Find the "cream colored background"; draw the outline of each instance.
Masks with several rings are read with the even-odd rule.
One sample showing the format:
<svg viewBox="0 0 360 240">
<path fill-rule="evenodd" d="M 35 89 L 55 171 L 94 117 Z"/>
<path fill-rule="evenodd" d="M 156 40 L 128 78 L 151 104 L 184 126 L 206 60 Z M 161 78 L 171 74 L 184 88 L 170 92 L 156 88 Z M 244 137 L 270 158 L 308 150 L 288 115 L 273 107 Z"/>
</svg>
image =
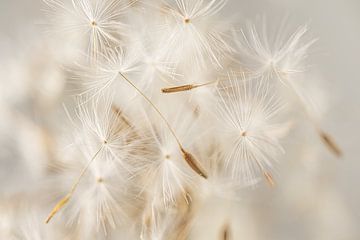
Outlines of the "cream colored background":
<svg viewBox="0 0 360 240">
<path fill-rule="evenodd" d="M 269 24 L 278 22 L 281 17 L 289 14 L 291 21 L 298 24 L 310 21 L 311 34 L 320 38 L 312 57 L 318 72 L 322 77 L 321 83 L 329 96 L 329 108 L 323 120 L 324 127 L 330 131 L 337 139 L 345 154 L 344 159 L 338 160 L 326 153 L 321 155 L 325 160 L 321 162 L 326 170 L 324 175 L 320 176 L 331 180 L 337 202 L 341 202 L 340 213 L 329 211 L 323 215 L 326 219 L 310 221 L 312 212 L 319 208 L 315 205 L 307 211 L 288 211 L 290 204 L 283 208 L 279 202 L 272 204 L 276 199 L 281 197 L 281 188 L 263 196 L 273 196 L 268 202 L 259 200 L 258 207 L 264 210 L 265 214 L 263 221 L 258 221 L 262 230 L 259 239 L 275 239 L 279 240 L 298 239 L 360 239 L 360 133 L 360 0 L 231 0 L 226 8 L 230 16 L 234 15 L 241 20 L 246 19 L 254 19 L 256 14 L 265 14 L 269 20 Z M 6 61 L 7 57 L 21 54 L 22 49 L 31 48 L 30 42 L 34 42 L 40 37 L 41 9 L 42 3 L 38 0 L 0 0 L 0 63 Z M 332 201 L 327 202 L 327 195 L 324 195 L 324 201 L 317 202 L 318 206 L 329 204 L 329 209 L 340 207 Z M 0 159 L 1 169 L 11 169 L 10 162 Z M 298 194 L 302 197 L 307 196 L 307 199 L 297 199 L 301 201 L 312 201 L 311 195 Z M 6 76 L 2 76 L 1 81 L 7 81 Z M 5 174 L 6 170 L 0 172 L 0 174 Z M 298 168 L 298 172 L 304 169 Z M 331 193 L 328 197 L 334 197 Z"/>
</svg>

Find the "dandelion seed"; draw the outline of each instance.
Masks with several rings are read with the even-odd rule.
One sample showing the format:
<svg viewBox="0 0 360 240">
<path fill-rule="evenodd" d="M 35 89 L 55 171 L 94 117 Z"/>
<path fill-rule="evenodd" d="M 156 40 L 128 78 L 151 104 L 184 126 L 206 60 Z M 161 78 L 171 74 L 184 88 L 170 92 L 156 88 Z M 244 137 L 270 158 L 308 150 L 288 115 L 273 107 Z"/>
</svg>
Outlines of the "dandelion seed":
<svg viewBox="0 0 360 240">
<path fill-rule="evenodd" d="M 106 235 L 109 229 L 114 229 L 128 220 L 128 213 L 135 203 L 137 199 L 132 199 L 132 203 L 127 199 L 135 198 L 131 191 L 131 185 L 128 181 L 129 177 L 126 173 L 118 170 L 114 170 L 114 166 L 108 165 L 96 170 L 94 166 L 83 179 L 81 185 L 79 185 L 77 192 L 73 196 L 72 201 L 66 210 L 67 220 L 68 224 L 72 224 L 82 222 L 82 227 L 86 229 L 92 229 L 99 233 L 100 229 Z"/>
<path fill-rule="evenodd" d="M 219 126 L 227 144 L 225 147 L 225 161 L 226 167 L 230 172 L 233 178 L 240 179 L 247 183 L 253 182 L 259 170 L 269 183 L 273 185 L 273 180 L 269 172 L 272 168 L 272 162 L 276 160 L 276 156 L 284 152 L 279 142 L 279 140 L 288 127 L 287 124 L 276 124 L 272 123 L 273 119 L 280 111 L 282 106 L 279 100 L 269 94 L 268 86 L 262 82 L 253 85 L 252 81 L 247 82 L 232 78 L 229 82 L 230 86 L 225 88 L 219 92 L 219 96 L 220 100 L 217 109 L 217 117 L 219 120 Z"/>
<path fill-rule="evenodd" d="M 92 95 L 94 97 L 105 91 L 110 88 L 115 81 L 121 81 L 125 82 L 140 95 L 161 118 L 164 122 L 178 144 L 180 151 L 184 151 L 188 153 L 184 148 L 176 134 L 174 130 L 158 108 L 144 92 L 132 81 L 128 78 L 126 73 L 134 70 L 134 68 L 132 64 L 129 65 L 125 64 L 125 58 L 124 51 L 120 48 L 112 53 L 108 59 L 107 57 L 105 62 L 104 67 L 99 67 L 96 72 L 91 81 L 89 91 Z M 199 172 L 199 161 L 194 162 L 196 159 L 188 154 L 184 154 L 184 159 L 195 172 Z M 207 176 L 204 174 L 200 176 Z"/>
<path fill-rule="evenodd" d="M 89 100 L 103 94 L 107 94 L 108 91 L 112 91 L 114 88 L 119 89 L 122 85 L 120 84 L 122 79 L 119 79 L 119 73 L 128 74 L 133 74 L 137 72 L 140 68 L 140 64 L 138 61 L 138 57 L 137 53 L 125 51 L 125 49 L 118 47 L 108 51 L 107 55 L 101 55 L 101 59 L 96 62 L 96 67 L 90 66 L 82 67 L 77 71 L 74 72 L 79 76 L 73 78 L 73 80 L 81 82 L 86 89 L 80 95 L 90 95 L 91 97 Z"/>
<path fill-rule="evenodd" d="M 119 45 L 122 37 L 126 34 L 126 25 L 123 21 L 124 15 L 134 1 L 127 2 L 122 0 L 104 0 L 100 1 L 84 0 L 73 0 L 64 2 L 57 0 L 44 0 L 48 7 L 49 21 L 53 22 L 53 25 L 60 29 L 69 36 L 73 34 L 82 34 L 81 38 L 85 39 L 87 43 L 88 53 L 92 60 L 96 60 L 99 54 L 104 54 L 108 48 Z"/>
<path fill-rule="evenodd" d="M 284 38 L 284 35 L 276 36 L 274 42 L 271 42 L 266 30 L 266 26 L 264 22 L 262 31 L 258 31 L 254 24 L 249 24 L 246 30 L 241 31 L 241 40 L 238 41 L 239 50 L 243 57 L 243 64 L 257 77 L 264 77 L 268 79 L 276 78 L 285 84 L 287 83 L 283 76 L 291 78 L 292 75 L 305 71 L 304 62 L 308 56 L 308 50 L 316 41 L 316 39 L 308 41 L 304 40 L 305 36 L 308 31 L 308 27 L 305 25 L 300 27 L 292 34 L 288 38 Z"/>
<path fill-rule="evenodd" d="M 193 170 L 201 176 L 205 178 L 207 176 L 204 170 L 202 169 L 201 169 L 199 161 L 196 160 L 189 152 L 185 150 L 179 139 L 170 124 L 164 116 L 160 111 L 146 95 L 129 80 L 126 76 L 121 73 L 120 74 L 137 92 L 148 102 L 161 118 L 164 122 L 177 143 L 179 148 L 183 154 L 184 159 Z"/>
<path fill-rule="evenodd" d="M 333 139 L 330 143 L 323 138 L 322 132 L 325 132 L 318 127 L 318 124 L 309 110 L 306 104 L 306 98 L 293 82 L 294 76 L 306 70 L 304 62 L 308 56 L 308 49 L 318 40 L 316 39 L 305 41 L 305 36 L 308 31 L 308 27 L 305 25 L 300 27 L 286 39 L 283 35 L 276 36 L 275 42 L 270 42 L 267 34 L 265 24 L 263 27 L 262 34 L 259 33 L 254 25 L 249 25 L 247 30 L 248 34 L 244 31 L 240 32 L 242 33 L 243 43 L 239 41 L 239 48 L 243 55 L 249 60 L 246 64 L 248 68 L 252 71 L 254 76 L 259 77 L 263 77 L 269 80 L 276 79 L 290 88 L 298 99 L 304 110 L 304 112 L 316 129 L 320 132 L 319 136 L 328 147 L 335 155 L 340 156 L 341 151 Z"/>
<path fill-rule="evenodd" d="M 178 0 L 173 3 L 169 1 L 164 2 L 167 4 L 166 9 L 169 13 L 169 18 L 167 22 L 168 29 L 163 32 L 164 43 L 162 47 L 168 50 L 168 58 L 183 64 L 191 63 L 185 66 L 193 67 L 206 68 L 208 60 L 214 65 L 221 67 L 220 58 L 224 56 L 232 50 L 226 35 L 227 29 L 226 25 L 216 19 L 215 15 L 226 5 L 226 0 L 202 2 L 191 0 Z"/>
<path fill-rule="evenodd" d="M 89 160 L 72 186 L 68 194 L 58 202 L 49 215 L 46 221 L 47 224 L 54 216 L 58 212 L 70 201 L 78 187 L 80 182 L 87 172 L 93 168 L 96 170 L 101 169 L 113 163 L 117 164 L 124 170 L 131 173 L 136 166 L 137 160 L 141 158 L 141 146 L 142 140 L 137 138 L 134 132 L 134 128 L 121 121 L 118 112 L 113 112 L 112 107 L 111 98 L 106 99 L 102 99 L 96 99 L 88 103 L 88 105 L 80 104 L 78 111 L 78 117 L 81 122 L 81 126 L 78 131 L 76 137 L 83 143 L 79 146 L 83 153 Z M 95 164 L 97 159 L 102 159 L 102 164 Z M 97 183 L 103 183 L 98 178 Z"/>
<path fill-rule="evenodd" d="M 144 186 L 144 190 L 147 191 L 151 199 L 156 203 L 168 207 L 176 203 L 178 196 L 182 196 L 184 199 L 188 199 L 188 195 L 187 186 L 190 185 L 193 180 L 194 176 L 187 166 L 190 166 L 193 172 L 205 178 L 207 175 L 194 157 L 189 155 L 191 154 L 184 150 L 182 150 L 186 153 L 180 152 L 178 144 L 169 131 L 168 132 L 164 125 L 166 123 L 156 121 L 157 118 L 153 118 L 148 115 L 146 115 L 149 125 L 151 135 L 153 139 L 152 144 L 148 148 L 152 149 L 151 160 L 143 164 L 142 175 L 146 181 Z M 193 116 L 182 111 L 185 108 L 180 108 L 178 112 L 169 119 L 174 123 L 173 125 L 180 135 L 178 136 L 191 146 L 197 139 L 195 131 L 197 124 L 192 121 L 186 121 L 193 118 Z"/>
</svg>

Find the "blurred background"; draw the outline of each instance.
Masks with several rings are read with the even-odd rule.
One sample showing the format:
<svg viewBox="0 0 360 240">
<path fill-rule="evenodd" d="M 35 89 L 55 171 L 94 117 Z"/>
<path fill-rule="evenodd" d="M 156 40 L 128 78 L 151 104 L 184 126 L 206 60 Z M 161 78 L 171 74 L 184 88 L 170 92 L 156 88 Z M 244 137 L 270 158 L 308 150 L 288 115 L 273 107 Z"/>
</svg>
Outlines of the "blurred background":
<svg viewBox="0 0 360 240">
<path fill-rule="evenodd" d="M 360 239 L 360 189 L 359 185 L 360 161 L 359 157 L 360 141 L 360 81 L 359 77 L 360 63 L 360 0 L 229 0 L 225 15 L 237 19 L 240 28 L 248 20 L 255 20 L 257 16 L 265 15 L 269 26 L 275 26 L 287 15 L 289 20 L 289 27 L 293 29 L 306 22 L 310 27 L 310 35 L 320 38 L 311 53 L 311 67 L 315 74 L 313 79 L 308 79 L 309 83 L 321 89 L 327 95 L 319 97 L 319 102 L 324 101 L 324 112 L 322 116 L 322 127 L 334 136 L 345 154 L 341 159 L 337 159 L 327 152 L 323 145 L 316 140 L 302 137 L 286 144 L 289 151 L 281 162 L 277 176 L 279 183 L 276 189 L 260 188 L 245 194 L 244 203 L 234 214 L 241 216 L 234 231 L 249 239 L 274 239 L 278 240 L 313 239 Z M 42 170 L 42 165 L 51 154 L 46 153 L 52 143 L 46 140 L 48 132 L 57 132 L 56 119 L 64 97 L 64 85 L 59 74 L 53 54 L 48 50 L 44 35 L 43 5 L 40 0 L 0 0 L 0 209 L 5 208 L 6 198 L 14 193 L 18 194 L 25 193 L 37 182 L 37 177 Z M 301 140 L 310 143 L 295 154 L 290 153 L 302 145 Z"/>
</svg>

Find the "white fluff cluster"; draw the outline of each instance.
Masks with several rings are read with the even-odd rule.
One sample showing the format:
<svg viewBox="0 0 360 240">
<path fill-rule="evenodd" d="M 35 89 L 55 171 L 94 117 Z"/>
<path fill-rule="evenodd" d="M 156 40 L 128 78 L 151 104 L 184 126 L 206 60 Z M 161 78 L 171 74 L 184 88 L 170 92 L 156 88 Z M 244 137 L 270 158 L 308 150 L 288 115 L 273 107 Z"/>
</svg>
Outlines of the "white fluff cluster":
<svg viewBox="0 0 360 240">
<path fill-rule="evenodd" d="M 64 107 L 58 118 L 59 127 L 50 133 L 38 127 L 36 136 L 41 135 L 48 154 L 45 158 L 39 186 L 28 197 L 42 193 L 41 204 L 32 210 L 40 213 L 31 215 L 20 209 L 16 214 L 30 216 L 20 218 L 31 223 L 31 229 L 27 223 L 13 236 L 13 212 L 0 222 L 0 229 L 7 229 L 5 237 L 12 236 L 17 239 L 199 239 L 194 229 L 205 205 L 216 200 L 223 205 L 239 203 L 247 188 L 252 189 L 267 182 L 270 187 L 282 181 L 281 173 L 274 176 L 274 170 L 291 143 L 288 139 L 292 127 L 296 128 L 299 121 L 308 121 L 331 150 L 339 155 L 340 150 L 330 136 L 321 129 L 313 110 L 307 102 L 306 91 L 297 80 L 306 77 L 308 49 L 316 42 L 307 36 L 308 26 L 302 26 L 292 32 L 284 32 L 278 28 L 279 35 L 270 34 L 265 25 L 259 29 L 256 23 L 239 28 L 221 13 L 227 0 L 45 0 L 49 47 L 58 69 L 45 73 L 49 78 L 56 76 L 64 82 Z M 214 227 L 218 234 L 211 239 L 242 239 L 231 232 L 236 228 L 225 210 L 217 218 L 220 222 Z M 41 164 L 38 159 L 30 165 Z"/>
</svg>

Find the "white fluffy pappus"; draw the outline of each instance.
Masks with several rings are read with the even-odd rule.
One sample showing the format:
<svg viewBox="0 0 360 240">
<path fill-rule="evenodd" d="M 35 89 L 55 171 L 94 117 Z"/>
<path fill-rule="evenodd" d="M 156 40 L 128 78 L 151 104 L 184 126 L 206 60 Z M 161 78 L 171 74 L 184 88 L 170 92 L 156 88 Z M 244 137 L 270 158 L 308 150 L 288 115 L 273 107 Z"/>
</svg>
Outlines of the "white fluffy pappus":
<svg viewBox="0 0 360 240">
<path fill-rule="evenodd" d="M 183 66 L 188 70 L 209 67 L 209 63 L 221 68 L 221 59 L 233 50 L 229 41 L 228 35 L 229 27 L 225 22 L 218 20 L 217 15 L 228 1 L 224 0 L 216 1 L 176 0 L 174 1 L 164 1 L 164 5 L 163 9 L 166 14 L 166 18 L 165 23 L 166 27 L 158 39 L 163 43 L 162 48 L 166 49 L 168 57 L 172 62 L 176 61 L 178 65 Z"/>
<path fill-rule="evenodd" d="M 75 133 L 78 134 L 76 138 L 80 140 L 80 148 L 85 156 L 89 158 L 99 150 L 98 156 L 108 161 L 114 161 L 122 167 L 131 173 L 132 172 L 131 167 L 135 166 L 138 157 L 141 157 L 142 150 L 142 145 L 145 141 L 137 130 L 135 125 L 133 125 L 122 110 L 115 106 L 112 100 L 114 97 L 105 97 L 104 95 L 89 101 L 84 98 L 79 101 L 79 105 L 77 109 L 77 116 L 81 123 L 79 130 Z"/>
<path fill-rule="evenodd" d="M 100 1 L 92 0 L 68 0 L 64 1 L 56 0 L 43 0 L 48 7 L 45 11 L 49 16 L 49 22 L 62 34 L 66 34 L 67 39 L 72 41 L 75 39 L 79 39 L 80 45 L 84 43 L 90 59 L 96 59 L 99 53 L 106 53 L 106 50 L 110 47 L 116 46 L 120 44 L 123 36 L 126 35 L 126 25 L 124 22 L 124 18 L 128 9 L 130 8 L 134 1 L 116 0 L 104 0 Z"/>
<path fill-rule="evenodd" d="M 271 35 L 267 28 L 266 24 L 264 19 L 262 27 L 257 27 L 257 24 L 249 23 L 246 28 L 241 30 L 239 38 L 237 40 L 238 49 L 241 55 L 240 61 L 242 62 L 251 74 L 257 77 L 264 77 L 267 79 L 277 79 L 283 83 L 287 84 L 292 75 L 298 73 L 306 71 L 306 65 L 305 60 L 307 59 L 309 49 L 316 41 L 316 39 L 310 39 L 306 36 L 308 32 L 308 25 L 299 26 L 292 34 L 286 34 L 284 25 L 277 30 L 277 35 Z"/>
<path fill-rule="evenodd" d="M 228 169 L 226 168 L 226 164 L 223 160 L 223 148 L 220 144 L 220 139 L 216 144 L 214 140 L 203 150 L 205 151 L 201 151 L 200 159 L 202 159 L 205 169 L 207 169 L 209 176 L 207 181 L 201 181 L 199 187 L 199 191 L 196 191 L 194 197 L 198 201 L 205 202 L 210 200 L 218 199 L 236 201 L 241 201 L 240 192 L 250 185 L 243 182 L 239 181 L 233 179 L 228 173 Z"/>
<path fill-rule="evenodd" d="M 92 167 L 84 176 L 82 180 L 64 212 L 67 224 L 73 225 L 80 230 L 82 235 L 86 238 L 94 234 L 106 235 L 109 231 L 117 228 L 121 225 L 127 223 L 132 210 L 134 211 L 136 200 L 134 202 L 135 192 L 131 191 L 132 185 L 128 182 L 131 178 L 126 172 L 122 172 L 109 164 L 105 167 L 98 168 Z M 64 174 L 63 178 L 75 179 L 80 169 L 85 166 L 80 167 Z"/>
<path fill-rule="evenodd" d="M 140 52 L 141 60 L 141 70 L 142 74 L 138 76 L 140 85 L 141 88 L 149 92 L 153 95 L 158 95 L 161 84 L 166 83 L 168 84 L 174 80 L 180 78 L 181 74 L 177 73 L 176 68 L 176 62 L 172 62 L 166 59 L 166 54 L 163 48 L 158 44 L 154 46 L 154 45 L 143 39 L 141 44 L 138 48 Z"/>
<path fill-rule="evenodd" d="M 148 114 L 148 127 L 153 140 L 149 146 L 152 151 L 152 156 L 144 164 L 141 172 L 144 182 L 143 190 L 144 190 L 154 206 L 168 207 L 176 204 L 179 196 L 186 198 L 187 193 L 186 189 L 194 183 L 199 176 L 190 168 L 184 160 L 182 153 L 179 149 L 178 143 L 166 126 L 155 114 Z M 166 116 L 171 123 L 173 128 L 184 147 L 189 147 L 192 149 L 200 150 L 194 146 L 201 144 L 196 142 L 199 140 L 199 124 L 190 113 L 186 112 L 184 106 L 167 111 Z"/>
<path fill-rule="evenodd" d="M 218 121 L 218 131 L 221 132 L 221 138 L 224 142 L 224 154 L 225 166 L 232 178 L 242 180 L 244 184 L 250 184 L 254 182 L 260 173 L 268 180 L 270 184 L 274 183 L 270 172 L 273 166 L 273 162 L 277 160 L 277 156 L 284 152 L 279 142 L 280 138 L 284 136 L 288 130 L 289 124 L 284 124 L 274 123 L 275 118 L 283 108 L 281 101 L 274 95 L 270 93 L 269 86 L 263 79 L 245 79 L 229 76 L 229 80 L 223 89 L 219 89 L 219 99 L 216 110 L 216 114 Z"/>
<path fill-rule="evenodd" d="M 134 75 L 136 76 L 140 69 L 139 54 L 135 51 L 126 51 L 129 49 L 118 47 L 108 51 L 107 55 L 102 55 L 97 60 L 95 65 L 91 66 L 86 66 L 80 65 L 78 69 L 73 70 L 73 76 L 72 78 L 73 84 L 79 84 L 83 86 L 80 90 L 80 95 L 87 95 L 91 98 L 95 98 L 101 95 L 107 94 L 116 90 L 121 91 L 121 89 L 126 89 L 131 88 L 128 84 L 124 82 L 123 76 Z M 128 96 L 129 100 L 133 99 L 136 95 L 134 91 L 130 91 Z M 135 78 L 135 82 L 137 83 Z"/>
<path fill-rule="evenodd" d="M 63 167 L 59 177 L 62 183 L 71 186 L 69 193 L 58 203 L 48 217 L 47 222 L 59 211 L 67 204 L 66 215 L 69 222 L 75 222 L 86 225 L 86 229 L 99 229 L 100 225 L 105 233 L 109 226 L 115 228 L 126 216 L 128 211 L 131 211 L 134 200 L 131 201 L 127 200 L 135 195 L 131 194 L 136 192 L 133 182 L 134 173 L 146 156 L 143 149 L 143 142 L 146 141 L 142 136 L 126 117 L 122 111 L 112 104 L 112 97 L 102 97 L 89 100 L 80 99 L 77 114 L 81 125 L 75 129 L 75 143 L 70 146 L 76 150 L 71 162 L 66 162 L 62 163 Z"/>
</svg>

